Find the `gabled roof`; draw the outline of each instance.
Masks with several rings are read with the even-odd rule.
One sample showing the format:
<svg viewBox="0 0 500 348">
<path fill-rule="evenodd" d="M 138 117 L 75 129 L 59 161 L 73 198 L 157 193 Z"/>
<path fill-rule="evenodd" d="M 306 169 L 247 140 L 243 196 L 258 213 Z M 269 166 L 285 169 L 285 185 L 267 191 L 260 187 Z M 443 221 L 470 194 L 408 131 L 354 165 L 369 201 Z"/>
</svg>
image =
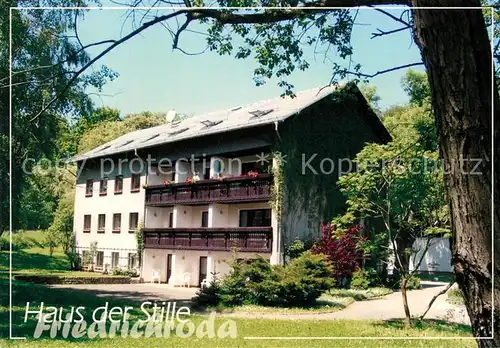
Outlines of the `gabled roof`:
<svg viewBox="0 0 500 348">
<path fill-rule="evenodd" d="M 337 87 L 329 86 L 320 88 L 314 88 L 296 93 L 296 97 L 276 98 L 257 102 L 244 106 L 239 106 L 227 109 L 207 113 L 185 119 L 179 122 L 170 123 L 146 129 L 131 132 L 98 147 L 82 155 L 76 156 L 73 161 L 100 157 L 159 145 L 202 136 L 230 131 L 273 123 L 277 121 L 282 121 L 306 108 L 331 94 Z"/>
</svg>

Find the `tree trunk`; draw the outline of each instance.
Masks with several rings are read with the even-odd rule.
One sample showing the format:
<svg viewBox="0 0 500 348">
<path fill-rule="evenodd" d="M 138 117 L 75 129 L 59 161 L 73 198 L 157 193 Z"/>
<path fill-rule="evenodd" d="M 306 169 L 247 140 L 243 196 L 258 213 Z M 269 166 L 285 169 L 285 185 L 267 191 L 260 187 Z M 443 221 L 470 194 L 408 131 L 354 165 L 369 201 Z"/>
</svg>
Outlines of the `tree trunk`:
<svg viewBox="0 0 500 348">
<path fill-rule="evenodd" d="M 463 293 L 475 337 L 491 337 L 495 326 L 495 338 L 489 339 L 478 340 L 479 347 L 500 347 L 500 281 L 496 282 L 494 290 L 496 301 L 493 308 L 492 293 L 493 272 L 500 275 L 499 208 L 494 209 L 492 218 L 492 187 L 497 201 L 500 196 L 498 122 L 498 94 L 495 88 L 492 96 L 493 75 L 490 42 L 481 10 L 427 10 L 413 10 L 416 42 L 420 47 L 429 78 L 440 146 L 440 152 L 446 167 L 454 170 L 444 177 L 450 202 L 453 234 L 453 261 L 458 284 Z M 413 6 L 480 6 L 480 0 L 412 0 Z M 492 97 L 495 105 L 495 135 L 492 140 Z M 492 228 L 495 232 L 495 265 L 492 264 Z M 461 161 L 461 159 L 478 159 L 482 162 L 476 170 L 480 175 L 474 174 L 475 161 Z M 496 151 L 494 162 L 495 175 L 493 183 L 492 162 L 492 145 Z"/>
<path fill-rule="evenodd" d="M 408 328 L 411 326 L 411 316 L 407 298 L 407 280 L 406 276 L 405 276 L 401 278 L 401 291 L 405 315 L 405 319 L 404 324 L 405 322 L 405 327 Z"/>
</svg>

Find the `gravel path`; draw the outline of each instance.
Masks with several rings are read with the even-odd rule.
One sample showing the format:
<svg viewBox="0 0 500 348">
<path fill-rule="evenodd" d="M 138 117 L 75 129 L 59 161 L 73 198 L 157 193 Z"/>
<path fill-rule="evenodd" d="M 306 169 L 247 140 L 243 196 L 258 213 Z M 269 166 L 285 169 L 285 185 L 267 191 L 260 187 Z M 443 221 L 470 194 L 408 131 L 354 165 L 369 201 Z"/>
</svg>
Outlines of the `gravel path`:
<svg viewBox="0 0 500 348">
<path fill-rule="evenodd" d="M 305 314 L 259 313 L 237 312 L 218 315 L 252 318 L 287 319 L 294 320 L 304 319 L 315 320 L 354 319 L 384 320 L 398 318 L 404 318 L 404 314 L 400 292 L 395 292 L 381 298 L 351 303 L 347 308 L 337 312 L 316 314 L 303 313 Z M 78 291 L 88 291 L 100 297 L 110 297 L 140 301 L 153 300 L 174 301 L 189 305 L 190 299 L 195 293 L 197 289 L 193 288 L 174 288 L 161 284 L 108 284 L 90 285 L 55 285 L 54 288 L 68 288 Z M 445 294 L 437 298 L 426 317 L 428 319 L 440 319 L 469 325 L 469 319 L 464 306 L 452 305 L 446 301 L 447 295 Z M 433 296 L 446 287 L 447 283 L 422 281 L 423 289 L 408 292 L 408 300 L 412 316 L 419 316 L 424 312 Z"/>
<path fill-rule="evenodd" d="M 314 314 L 306 314 L 256 313 L 250 313 L 236 312 L 226 315 L 231 316 L 251 318 L 261 318 L 284 319 L 296 320 L 301 319 L 321 320 L 352 319 L 385 320 L 399 318 L 404 318 L 404 313 L 401 294 L 400 292 L 395 292 L 381 298 L 363 301 L 355 302 L 350 305 L 346 308 L 340 311 L 330 313 Z M 436 299 L 431 309 L 426 315 L 426 319 L 440 319 L 452 322 L 470 325 L 469 317 L 464 306 L 452 305 L 446 301 L 448 295 L 444 294 Z M 445 288 L 448 283 L 422 282 L 424 288 L 420 290 L 408 291 L 408 299 L 411 315 L 415 317 L 419 316 L 424 312 L 433 296 Z"/>
</svg>

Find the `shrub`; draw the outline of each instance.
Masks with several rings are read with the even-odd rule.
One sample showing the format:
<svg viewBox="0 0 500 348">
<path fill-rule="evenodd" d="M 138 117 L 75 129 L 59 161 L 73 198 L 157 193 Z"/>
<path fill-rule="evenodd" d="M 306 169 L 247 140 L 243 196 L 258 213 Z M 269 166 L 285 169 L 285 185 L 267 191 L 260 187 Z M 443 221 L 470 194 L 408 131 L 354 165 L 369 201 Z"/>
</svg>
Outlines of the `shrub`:
<svg viewBox="0 0 500 348">
<path fill-rule="evenodd" d="M 14 232 L 12 236 L 12 250 L 18 251 L 19 250 L 33 248 L 42 246 L 40 242 L 33 238 L 28 236 L 25 232 L 21 231 L 17 232 Z M 10 239 L 8 235 L 2 237 L 0 244 L 1 250 L 9 250 Z"/>
<path fill-rule="evenodd" d="M 312 247 L 313 243 L 311 239 L 307 239 L 304 241 L 300 239 L 297 238 L 291 243 L 286 247 L 285 253 L 290 259 L 291 260 L 297 258 L 307 251 Z"/>
<path fill-rule="evenodd" d="M 241 263 L 233 260 L 230 272 L 220 281 L 199 290 L 193 300 L 197 305 L 204 306 L 230 306 L 246 304 L 273 306 L 308 306 L 315 303 L 316 299 L 325 291 L 332 287 L 334 281 L 331 277 L 332 267 L 323 255 L 313 255 L 305 252 L 303 255 L 293 260 L 286 266 L 271 266 L 267 260 L 261 257 L 256 258 L 249 263 Z"/>
<path fill-rule="evenodd" d="M 407 287 L 406 285 L 407 290 L 416 290 L 421 288 L 421 282 L 420 278 L 416 275 L 412 275 L 407 278 Z M 401 279 L 399 279 L 395 282 L 394 283 L 394 288 L 399 289 L 401 288 Z"/>
<path fill-rule="evenodd" d="M 358 244 L 362 240 L 358 235 L 361 228 L 359 225 L 351 227 L 337 235 L 335 234 L 336 228 L 333 224 L 321 224 L 322 238 L 312 247 L 311 252 L 314 254 L 324 254 L 328 260 L 332 263 L 333 269 L 333 276 L 337 278 L 337 285 L 344 284 L 343 280 L 351 277 L 353 273 L 359 266 L 359 262 L 363 257 L 363 253 Z"/>
<path fill-rule="evenodd" d="M 220 282 L 216 273 L 212 273 L 212 277 L 210 283 L 206 286 L 202 286 L 196 293 L 192 300 L 196 307 L 209 307 L 207 306 L 215 307 L 219 305 L 221 301 L 221 291 Z"/>
<path fill-rule="evenodd" d="M 294 260 L 287 266 L 276 266 L 276 276 L 257 284 L 259 304 L 279 306 L 296 306 L 300 307 L 313 305 L 323 292 L 333 287 L 334 281 L 331 277 L 332 272 L 332 268 L 329 262 L 325 260 L 324 255 L 318 254 L 305 253 Z"/>
<path fill-rule="evenodd" d="M 353 273 L 351 283 L 351 288 L 356 289 L 368 289 L 369 285 L 369 281 L 366 276 L 365 272 L 363 270 L 359 269 Z"/>
<path fill-rule="evenodd" d="M 379 280 L 378 275 L 375 269 L 371 268 L 366 268 L 365 270 L 359 269 L 353 273 L 351 283 L 351 288 L 356 289 L 367 289 L 374 286 L 379 284 Z"/>
<path fill-rule="evenodd" d="M 112 272 L 112 275 L 118 276 L 122 276 L 133 277 L 137 276 L 137 271 L 134 269 L 127 269 L 116 267 L 115 267 Z"/>
<path fill-rule="evenodd" d="M 421 287 L 421 282 L 420 278 L 416 275 L 413 275 L 409 277 L 407 281 L 407 289 L 409 290 L 413 290 L 420 289 Z"/>
</svg>

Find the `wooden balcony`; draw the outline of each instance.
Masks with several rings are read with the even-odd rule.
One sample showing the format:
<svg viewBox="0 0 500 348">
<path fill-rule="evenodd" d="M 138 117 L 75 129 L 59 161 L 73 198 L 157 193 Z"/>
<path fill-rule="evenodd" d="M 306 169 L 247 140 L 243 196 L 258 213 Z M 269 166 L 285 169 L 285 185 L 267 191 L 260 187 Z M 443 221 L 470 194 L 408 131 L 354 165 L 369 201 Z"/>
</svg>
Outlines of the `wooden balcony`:
<svg viewBox="0 0 500 348">
<path fill-rule="evenodd" d="M 197 205 L 213 203 L 226 203 L 249 202 L 268 201 L 271 197 L 271 191 L 273 183 L 273 177 L 269 174 L 260 174 L 255 178 L 247 176 L 225 178 L 221 180 L 213 179 L 200 181 L 191 184 L 185 183 L 176 183 L 172 184 L 151 186 L 146 188 L 146 205 L 151 206 L 170 206 L 175 204 L 192 205 Z"/>
<path fill-rule="evenodd" d="M 144 229 L 144 248 L 165 249 L 203 250 L 218 251 L 230 251 L 235 247 L 241 252 L 262 252 L 266 253 L 271 252 L 272 244 L 272 227 L 241 227 L 237 228 L 163 228 L 155 229 L 148 228 Z"/>
</svg>

